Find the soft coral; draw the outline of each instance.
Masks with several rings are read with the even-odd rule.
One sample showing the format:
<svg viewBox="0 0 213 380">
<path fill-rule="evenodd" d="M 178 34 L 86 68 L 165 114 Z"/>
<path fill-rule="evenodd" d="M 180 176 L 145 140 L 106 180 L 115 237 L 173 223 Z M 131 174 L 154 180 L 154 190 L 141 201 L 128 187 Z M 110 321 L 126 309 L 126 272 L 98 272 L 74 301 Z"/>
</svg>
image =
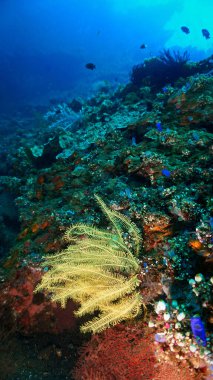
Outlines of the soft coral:
<svg viewBox="0 0 213 380">
<path fill-rule="evenodd" d="M 113 328 L 108 329 L 100 334 L 93 335 L 91 339 L 83 348 L 79 357 L 76 368 L 73 374 L 75 380 L 166 380 L 199 380 L 203 379 L 202 373 L 197 373 L 189 366 L 187 362 L 178 362 L 175 356 L 164 355 L 164 349 L 158 344 L 154 342 L 154 338 L 145 324 L 139 322 L 135 325 L 127 326 L 129 325 L 120 324 Z"/>
<path fill-rule="evenodd" d="M 153 379 L 155 359 L 151 340 L 149 336 L 144 334 L 145 329 L 141 329 L 141 325 L 130 327 L 121 324 L 113 328 L 108 329 L 101 334 L 93 336 L 88 344 L 83 348 L 74 373 L 74 378 L 78 380 L 82 379 L 87 380 L 100 379 L 115 380 L 130 380 L 147 379 Z"/>
</svg>

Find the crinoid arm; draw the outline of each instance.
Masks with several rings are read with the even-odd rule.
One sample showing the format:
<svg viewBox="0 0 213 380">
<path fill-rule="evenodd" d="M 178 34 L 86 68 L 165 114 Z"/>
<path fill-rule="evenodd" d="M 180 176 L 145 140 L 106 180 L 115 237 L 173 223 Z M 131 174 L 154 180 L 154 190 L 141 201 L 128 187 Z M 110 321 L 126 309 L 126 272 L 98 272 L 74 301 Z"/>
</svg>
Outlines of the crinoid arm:
<svg viewBox="0 0 213 380">
<path fill-rule="evenodd" d="M 105 309 L 105 308 L 108 304 L 124 297 L 128 294 L 131 294 L 136 288 L 139 284 L 139 281 L 136 276 L 133 277 L 127 280 L 123 279 L 114 284 L 115 285 L 108 286 L 105 290 L 103 289 L 99 293 L 92 296 L 80 307 L 76 313 L 77 316 L 82 316 L 88 313 L 92 313 L 96 310 L 100 310 Z M 122 278 L 120 276 L 119 280 Z"/>
<path fill-rule="evenodd" d="M 140 294 L 136 293 L 130 297 L 121 299 L 118 303 L 113 303 L 108 305 L 102 309 L 103 311 L 99 316 L 94 318 L 90 321 L 86 323 L 80 328 L 83 333 L 89 332 L 98 333 L 121 322 L 125 320 L 134 318 L 140 314 L 143 309 L 143 303 Z"/>
<path fill-rule="evenodd" d="M 99 196 L 95 196 L 103 211 L 108 218 L 112 225 L 112 232 L 83 224 L 78 224 L 73 226 L 68 229 L 65 235 L 65 239 L 68 243 L 67 248 L 54 255 L 47 256 L 43 263 L 43 267 L 48 267 L 48 271 L 43 275 L 41 283 L 37 285 L 35 291 L 41 291 L 46 290 L 50 295 L 52 301 L 60 303 L 62 307 L 65 307 L 69 299 L 73 299 L 80 307 L 74 314 L 79 317 L 96 312 L 100 314 L 82 326 L 82 331 L 100 332 L 106 328 L 129 318 L 133 318 L 139 314 L 144 307 L 138 288 L 140 284 L 138 277 L 140 270 L 140 264 L 138 259 L 134 254 L 138 254 L 140 243 L 140 239 L 139 230 L 127 217 L 109 209 Z M 128 247 L 123 236 L 126 231 L 133 241 Z"/>
<path fill-rule="evenodd" d="M 126 232 L 130 235 L 133 241 L 134 245 L 135 254 L 138 255 L 140 250 L 141 238 L 140 232 L 138 228 L 129 218 L 122 214 L 116 211 L 112 210 L 109 209 L 101 198 L 96 194 L 95 197 L 103 212 L 108 218 L 112 224 L 116 231 L 121 241 L 123 242 L 123 233 Z"/>
</svg>

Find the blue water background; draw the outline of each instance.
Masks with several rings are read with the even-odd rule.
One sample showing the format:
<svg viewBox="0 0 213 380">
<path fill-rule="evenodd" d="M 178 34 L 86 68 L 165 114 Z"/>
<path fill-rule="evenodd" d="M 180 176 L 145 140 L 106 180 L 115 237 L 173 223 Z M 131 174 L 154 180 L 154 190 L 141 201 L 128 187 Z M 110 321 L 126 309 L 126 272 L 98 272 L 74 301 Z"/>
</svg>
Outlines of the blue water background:
<svg viewBox="0 0 213 380">
<path fill-rule="evenodd" d="M 132 66 L 159 53 L 164 48 L 171 48 L 189 51 L 192 59 L 198 60 L 212 54 L 213 40 L 213 4 L 212 0 L 122 0 L 0 0 L 0 112 L 6 113 L 15 111 L 27 104 L 44 104 L 55 98 L 59 99 L 64 97 L 91 96 L 97 87 L 99 81 L 107 80 L 115 85 L 120 82 L 127 82 Z M 207 28 L 210 32 L 212 37 L 206 41 L 201 34 L 201 28 Z M 87 70 L 84 65 L 89 62 L 95 63 L 96 67 L 94 71 Z M 190 34 L 186 35 L 179 28 L 184 25 L 190 28 Z M 147 44 L 147 49 L 139 49 L 142 43 Z"/>
</svg>

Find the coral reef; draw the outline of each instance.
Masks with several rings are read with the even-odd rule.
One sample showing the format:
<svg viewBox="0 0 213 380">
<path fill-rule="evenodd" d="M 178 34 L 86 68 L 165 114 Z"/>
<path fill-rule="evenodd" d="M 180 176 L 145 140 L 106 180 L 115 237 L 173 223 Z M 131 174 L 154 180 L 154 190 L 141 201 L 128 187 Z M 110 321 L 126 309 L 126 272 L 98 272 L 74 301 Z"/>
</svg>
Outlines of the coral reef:
<svg viewBox="0 0 213 380">
<path fill-rule="evenodd" d="M 148 59 L 145 59 L 143 63 L 133 66 L 130 78 L 133 85 L 137 87 L 146 86 L 150 86 L 158 89 L 162 87 L 167 84 L 173 85 L 180 77 L 185 78 L 193 75 L 196 73 L 204 73 L 212 70 L 212 62 L 211 57 L 207 59 L 196 64 L 190 62 L 189 59 L 190 58 L 189 54 L 186 50 L 182 53 L 179 51 L 172 51 L 172 52 L 168 49 L 164 49 L 157 57 L 153 57 Z"/>
<path fill-rule="evenodd" d="M 83 353 L 77 368 L 79 378 L 112 378 L 118 367 L 125 378 L 122 357 L 126 358 L 132 378 L 140 373 L 149 376 L 166 376 L 172 378 L 209 379 L 208 374 L 212 367 L 212 270 L 213 258 L 212 152 L 213 103 L 212 56 L 200 62 L 186 62 L 187 57 L 174 55 L 170 52 L 164 52 L 164 58 L 157 57 L 144 62 L 135 72 L 136 83 L 120 86 L 114 91 L 102 91 L 92 98 L 78 103 L 69 100 L 48 110 L 44 108 L 37 110 L 37 119 L 17 116 L 17 120 L 2 120 L 11 132 L 11 124 L 16 131 L 2 135 L 0 149 L 0 198 L 11 201 L 7 209 L 3 206 L 1 213 L 2 253 L 0 273 L 1 291 L 0 299 L 4 307 L 1 311 L 2 336 L 8 336 L 8 343 L 18 332 L 19 338 L 32 336 L 39 341 L 39 333 L 49 334 L 52 343 L 63 331 L 76 332 L 66 345 L 73 344 L 77 335 L 79 320 L 73 313 L 75 306 L 68 301 L 64 310 L 50 298 L 52 294 L 32 293 L 43 275 L 43 282 L 52 271 L 44 265 L 59 261 L 70 250 L 76 267 L 88 243 L 90 248 L 94 239 L 99 240 L 99 245 L 95 253 L 103 254 L 103 232 L 108 237 L 107 248 L 110 258 L 116 248 L 113 259 L 124 267 L 124 262 L 118 254 L 118 243 L 131 257 L 133 266 L 106 272 L 123 278 L 119 283 L 136 280 L 129 294 L 125 291 L 115 301 L 129 300 L 131 296 L 139 295 L 147 310 L 145 327 L 140 325 L 140 313 L 134 320 L 134 326 L 130 319 L 91 338 L 89 334 L 78 336 L 78 345 L 87 340 L 88 358 Z M 98 194 L 106 203 L 101 203 L 101 208 L 111 225 L 106 225 L 106 221 L 93 195 Z M 202 330 L 201 341 L 192 324 L 197 317 Z M 173 70 L 176 64 L 186 70 L 181 79 Z M 75 237 L 76 242 L 64 241 L 64 234 L 71 227 L 69 238 Z M 103 369 L 98 360 L 94 347 L 100 349 L 100 355 L 103 359 Z M 114 345 L 117 349 L 114 362 L 110 354 L 110 348 Z M 86 310 L 95 311 L 95 318 L 101 315 L 96 305 Z M 21 368 L 10 368 L 20 378 Z M 92 300 L 88 297 L 80 306 L 80 310 Z M 51 343 L 50 352 L 55 353 L 60 351 Z M 121 225 L 115 217 L 132 224 Z M 167 66 L 171 67 L 171 77 L 166 76 Z M 98 237 L 88 235 L 99 231 L 102 235 Z M 60 355 L 66 362 L 66 349 Z M 106 369 L 109 359 L 113 365 Z M 48 379 L 54 378 L 50 370 Z M 10 212 L 15 205 L 16 213 Z M 16 227 L 9 231 L 8 225 Z M 136 230 L 135 238 L 130 234 Z M 148 356 L 143 350 L 146 345 Z M 60 263 L 65 268 L 65 260 Z M 90 260 L 87 246 L 87 259 Z M 25 369 L 25 378 L 29 377 Z M 134 239 L 139 235 L 140 241 Z M 63 302 L 67 301 L 66 293 Z M 150 362 L 149 367 L 143 365 Z"/>
</svg>

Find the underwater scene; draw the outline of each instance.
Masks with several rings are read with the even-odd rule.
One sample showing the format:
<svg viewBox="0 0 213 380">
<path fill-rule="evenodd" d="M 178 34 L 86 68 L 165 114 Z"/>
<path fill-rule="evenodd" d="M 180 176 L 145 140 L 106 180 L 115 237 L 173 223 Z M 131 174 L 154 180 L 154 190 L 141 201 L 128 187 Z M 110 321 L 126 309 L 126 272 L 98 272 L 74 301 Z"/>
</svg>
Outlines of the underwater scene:
<svg viewBox="0 0 213 380">
<path fill-rule="evenodd" d="M 213 273 L 213 1 L 206 0 L 1 0 L 0 5 L 0 283 L 0 380 L 213 380 L 213 299 L 212 295 Z"/>
</svg>

